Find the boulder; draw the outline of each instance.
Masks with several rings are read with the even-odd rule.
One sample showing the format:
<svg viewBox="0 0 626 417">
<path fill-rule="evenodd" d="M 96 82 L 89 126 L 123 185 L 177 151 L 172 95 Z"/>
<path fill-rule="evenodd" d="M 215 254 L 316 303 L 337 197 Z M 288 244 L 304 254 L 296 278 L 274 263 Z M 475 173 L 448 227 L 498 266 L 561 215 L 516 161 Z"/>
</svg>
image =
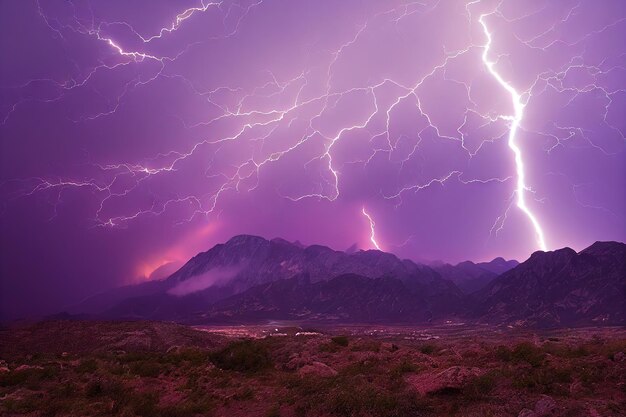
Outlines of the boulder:
<svg viewBox="0 0 626 417">
<path fill-rule="evenodd" d="M 544 416 L 549 415 L 556 411 L 557 407 L 555 400 L 551 397 L 546 395 L 542 395 L 535 405 L 535 410 L 536 414 L 540 416 Z"/>
<path fill-rule="evenodd" d="M 298 373 L 300 376 L 311 375 L 326 377 L 331 377 L 337 375 L 337 371 L 336 370 L 321 362 L 313 362 L 310 364 L 305 365 L 298 370 Z"/>
<path fill-rule="evenodd" d="M 459 389 L 468 381 L 483 374 L 485 372 L 479 368 L 471 367 L 454 366 L 438 373 L 431 373 L 416 375 L 412 375 L 407 378 L 407 382 L 415 388 L 419 393 L 423 395 L 445 389 Z"/>
</svg>

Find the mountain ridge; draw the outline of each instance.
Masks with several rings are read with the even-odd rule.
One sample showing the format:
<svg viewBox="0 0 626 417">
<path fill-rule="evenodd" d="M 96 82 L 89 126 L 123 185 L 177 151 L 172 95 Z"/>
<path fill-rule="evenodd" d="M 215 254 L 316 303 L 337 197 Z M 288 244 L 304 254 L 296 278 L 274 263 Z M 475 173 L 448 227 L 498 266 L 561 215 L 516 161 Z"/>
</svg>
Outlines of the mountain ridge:
<svg viewBox="0 0 626 417">
<path fill-rule="evenodd" d="M 155 319 L 197 323 L 225 320 L 296 319 L 317 320 L 426 323 L 454 319 L 502 324 L 511 323 L 539 327 L 625 323 L 626 317 L 619 310 L 625 310 L 626 289 L 626 245 L 618 242 L 598 242 L 579 252 L 567 247 L 550 252 L 535 252 L 523 263 L 496 258 L 490 262 L 449 264 L 426 266 L 377 250 L 342 252 L 320 245 L 305 246 L 279 238 L 268 240 L 258 236 L 239 235 L 196 255 L 166 279 L 118 290 L 99 298 L 100 317 Z M 73 312 L 86 313 L 80 306 Z M 97 304 L 92 298 L 87 304 Z"/>
</svg>

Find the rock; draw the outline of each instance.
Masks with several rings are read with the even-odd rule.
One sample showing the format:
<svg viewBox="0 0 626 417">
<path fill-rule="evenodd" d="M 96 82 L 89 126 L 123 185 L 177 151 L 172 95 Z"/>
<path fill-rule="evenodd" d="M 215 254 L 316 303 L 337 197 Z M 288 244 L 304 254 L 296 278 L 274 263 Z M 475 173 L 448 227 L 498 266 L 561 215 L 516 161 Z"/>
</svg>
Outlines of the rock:
<svg viewBox="0 0 626 417">
<path fill-rule="evenodd" d="M 392 352 L 399 350 L 399 348 L 396 344 L 392 343 L 385 342 L 381 344 L 381 347 L 385 350 Z"/>
<path fill-rule="evenodd" d="M 167 350 L 166 353 L 170 354 L 171 353 L 177 354 L 181 352 L 182 351 L 182 347 L 178 345 L 172 345 L 174 346 L 170 346 Z"/>
<path fill-rule="evenodd" d="M 149 336 L 141 332 L 136 332 L 132 333 L 128 332 L 119 342 L 113 344 L 112 347 L 119 350 L 149 350 L 152 345 L 152 340 Z"/>
<path fill-rule="evenodd" d="M 15 371 L 22 371 L 30 369 L 40 369 L 40 370 L 44 369 L 43 367 L 39 366 L 34 366 L 23 364 L 25 365 L 21 365 L 16 368 Z"/>
<path fill-rule="evenodd" d="M 311 364 L 305 365 L 298 370 L 298 374 L 301 376 L 308 375 L 313 375 L 325 377 L 331 377 L 337 375 L 337 371 L 325 364 L 321 362 L 312 362 Z"/>
<path fill-rule="evenodd" d="M 590 408 L 589 411 L 589 416 L 592 417 L 602 417 L 600 413 L 594 408 Z"/>
<path fill-rule="evenodd" d="M 459 389 L 465 382 L 485 373 L 481 369 L 473 367 L 468 367 L 454 366 L 445 370 L 435 374 L 432 373 L 428 374 L 412 375 L 407 378 L 407 382 L 413 386 L 419 393 L 423 395 L 445 389 Z"/>
<path fill-rule="evenodd" d="M 310 354 L 306 352 L 302 352 L 301 354 L 295 353 L 290 356 L 288 362 L 282 367 L 286 370 L 292 370 L 290 371 L 296 370 L 306 365 L 310 364 L 314 362 L 310 356 Z"/>
<path fill-rule="evenodd" d="M 626 360 L 626 354 L 623 352 L 622 351 L 615 353 L 613 356 L 613 360 L 616 362 L 624 362 L 622 361 Z"/>
<path fill-rule="evenodd" d="M 526 409 L 523 409 L 519 412 L 518 417 L 537 417 L 537 415 L 534 411 L 524 408 Z"/>
<path fill-rule="evenodd" d="M 557 404 L 552 397 L 546 395 L 542 395 L 535 405 L 535 411 L 539 416 L 543 416 L 548 415 L 554 412 L 557 408 Z"/>
<path fill-rule="evenodd" d="M 575 381 L 570 384 L 569 390 L 570 394 L 570 395 L 577 396 L 582 395 L 580 394 L 584 391 L 582 383 L 579 381 Z"/>
</svg>

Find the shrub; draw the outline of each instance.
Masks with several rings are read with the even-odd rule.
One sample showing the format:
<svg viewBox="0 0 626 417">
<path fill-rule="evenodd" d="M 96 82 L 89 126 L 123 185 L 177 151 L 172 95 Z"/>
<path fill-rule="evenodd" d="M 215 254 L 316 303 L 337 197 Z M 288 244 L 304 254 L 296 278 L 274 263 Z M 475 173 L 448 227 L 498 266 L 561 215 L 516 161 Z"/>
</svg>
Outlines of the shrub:
<svg viewBox="0 0 626 417">
<path fill-rule="evenodd" d="M 89 359 L 81 361 L 76 370 L 80 373 L 82 374 L 87 373 L 92 373 L 96 371 L 98 367 L 97 361 L 94 359 Z"/>
<path fill-rule="evenodd" d="M 484 399 L 490 394 L 495 387 L 496 381 L 495 374 L 492 372 L 479 376 L 469 381 L 464 385 L 462 389 L 463 395 L 467 401 L 476 401 Z"/>
<path fill-rule="evenodd" d="M 521 363 L 527 363 L 534 367 L 540 366 L 543 362 L 545 355 L 541 350 L 530 343 L 524 342 L 516 345 L 512 350 L 504 346 L 498 346 L 496 349 L 496 357 L 501 360 L 506 362 Z"/>
<path fill-rule="evenodd" d="M 85 388 L 85 396 L 89 398 L 101 396 L 105 396 L 116 397 L 124 394 L 125 388 L 123 384 L 118 379 L 97 379 L 88 383 Z M 55 392 L 59 397 L 64 396 L 70 396 L 68 390 L 72 387 L 70 386 L 66 388 L 58 390 Z"/>
<path fill-rule="evenodd" d="M 328 342 L 330 343 L 324 343 L 319 345 L 319 348 L 320 352 L 330 353 L 334 353 L 338 352 L 341 348 L 340 346 L 332 342 Z"/>
<path fill-rule="evenodd" d="M 391 392 L 378 389 L 372 386 L 368 386 L 354 385 L 355 386 L 339 387 L 330 392 L 326 407 L 331 414 L 342 416 L 369 415 L 384 417 L 420 416 L 422 410 L 417 399 L 417 395 L 412 391 Z"/>
<path fill-rule="evenodd" d="M 14 370 L 0 374 L 0 387 L 16 386 L 17 385 L 24 386 L 32 390 L 36 390 L 40 388 L 41 383 L 47 380 L 54 379 L 58 373 L 58 369 L 53 367 L 48 367 L 44 368 L 31 368 L 20 370 Z"/>
<path fill-rule="evenodd" d="M 390 372 L 392 377 L 399 377 L 407 373 L 415 372 L 420 368 L 416 365 L 407 358 L 403 358 L 402 361 L 392 368 Z"/>
<path fill-rule="evenodd" d="M 433 344 L 424 344 L 419 347 L 420 352 L 427 355 L 430 355 L 439 351 L 439 347 Z"/>
<path fill-rule="evenodd" d="M 249 340 L 244 340 L 231 343 L 222 350 L 212 353 L 210 356 L 211 361 L 220 369 L 231 370 L 242 372 L 256 372 L 262 370 L 271 366 L 271 359 L 268 351 L 266 347 L 257 341 Z"/>
<path fill-rule="evenodd" d="M 495 349 L 495 355 L 497 359 L 504 362 L 508 362 L 512 361 L 512 353 L 511 351 L 508 347 L 501 345 Z"/>
<path fill-rule="evenodd" d="M 367 340 L 368 341 L 363 341 L 359 343 L 355 344 L 352 345 L 351 350 L 357 352 L 367 351 L 372 352 L 376 352 L 376 353 L 380 352 L 381 343 L 379 341 L 375 341 Z"/>
<path fill-rule="evenodd" d="M 168 363 L 179 364 L 182 362 L 188 362 L 194 366 L 199 366 L 205 363 L 209 360 L 210 354 L 209 352 L 196 348 L 188 348 L 182 350 L 178 352 L 167 355 L 166 359 Z"/>
<path fill-rule="evenodd" d="M 91 398 L 99 396 L 103 394 L 103 389 L 102 385 L 100 381 L 93 381 L 88 384 L 86 388 L 85 393 L 86 396 Z"/>
<path fill-rule="evenodd" d="M 211 401 L 207 399 L 201 399 L 197 401 L 185 400 L 176 404 L 163 407 L 158 410 L 158 416 L 169 417 L 186 417 L 199 414 L 204 415 L 212 410 L 213 407 Z"/>
<path fill-rule="evenodd" d="M 552 355 L 557 356 L 564 358 L 579 358 L 587 356 L 591 353 L 589 351 L 585 346 L 581 345 L 576 347 L 572 347 L 555 343 L 546 343 L 543 347 L 544 351 Z"/>
<path fill-rule="evenodd" d="M 348 338 L 345 336 L 336 336 L 331 338 L 331 341 L 337 345 L 344 347 L 348 346 L 349 342 Z"/>
<path fill-rule="evenodd" d="M 571 373 L 571 369 L 560 369 L 549 367 L 545 368 L 536 368 L 520 374 L 513 382 L 514 387 L 527 389 L 531 391 L 546 394 L 553 394 L 555 393 L 563 395 L 567 394 L 567 390 L 559 390 L 558 384 L 564 384 L 572 381 Z"/>
<path fill-rule="evenodd" d="M 140 361 L 132 363 L 130 367 L 130 371 L 134 374 L 143 377 L 158 377 L 162 371 L 162 367 L 157 363 L 147 360 L 143 360 L 145 361 Z"/>
<path fill-rule="evenodd" d="M 527 342 L 516 345 L 512 352 L 512 358 L 514 362 L 525 362 L 529 364 L 534 367 L 537 367 L 541 365 L 545 356 L 543 352 L 532 344 Z"/>
</svg>

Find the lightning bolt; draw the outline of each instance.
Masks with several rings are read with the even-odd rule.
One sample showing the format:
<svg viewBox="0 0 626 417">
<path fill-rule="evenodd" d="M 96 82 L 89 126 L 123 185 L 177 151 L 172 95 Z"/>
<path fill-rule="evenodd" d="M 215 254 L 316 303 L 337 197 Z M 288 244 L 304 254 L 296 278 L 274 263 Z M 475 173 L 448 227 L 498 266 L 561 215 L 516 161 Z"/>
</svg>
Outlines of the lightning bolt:
<svg viewBox="0 0 626 417">
<path fill-rule="evenodd" d="M 370 227 L 370 240 L 374 247 L 378 250 L 382 250 L 377 241 L 375 235 L 375 223 L 372 218 L 366 211 L 365 207 L 362 208 L 362 213 L 367 219 L 369 223 Z"/>
<path fill-rule="evenodd" d="M 534 229 L 536 236 L 536 242 L 541 250 L 547 251 L 547 247 L 543 230 L 537 218 L 527 205 L 526 202 L 525 193 L 530 189 L 526 186 L 524 164 L 522 153 L 517 143 L 517 133 L 524 114 L 525 105 L 521 96 L 511 84 L 506 81 L 497 71 L 495 67 L 496 62 L 489 59 L 489 54 L 492 44 L 492 35 L 484 19 L 489 14 L 482 14 L 479 18 L 479 22 L 482 27 L 487 40 L 483 50 L 482 57 L 483 62 L 489 72 L 506 91 L 510 94 L 514 109 L 514 115 L 510 116 L 501 116 L 502 118 L 511 122 L 511 125 L 508 137 L 508 145 L 514 155 L 516 173 L 517 177 L 516 186 L 517 207 L 528 217 Z"/>
<path fill-rule="evenodd" d="M 193 135 L 189 144 L 136 161 L 88 163 L 95 170 L 81 178 L 45 178 L 11 179 L 0 185 L 12 191 L 18 183 L 24 186 L 10 197 L 30 196 L 40 192 L 56 193 L 55 212 L 64 190 L 79 189 L 92 193 L 97 199 L 94 222 L 97 226 L 120 227 L 145 215 L 159 216 L 167 211 L 182 208 L 185 214 L 178 216 L 181 223 L 219 211 L 221 199 L 228 193 L 244 193 L 257 189 L 262 173 L 278 162 L 304 152 L 304 169 L 308 176 L 314 169 L 315 180 L 306 179 L 306 189 L 275 188 L 279 196 L 295 202 L 310 198 L 334 203 L 344 197 L 342 174 L 347 164 L 357 164 L 365 169 L 375 160 L 386 157 L 399 177 L 408 171 L 410 177 L 379 191 L 383 203 L 392 200 L 397 209 L 405 192 L 417 193 L 429 187 L 445 187 L 448 182 L 470 187 L 515 183 L 514 190 L 506 188 L 507 202 L 486 238 L 502 230 L 510 210 L 516 206 L 532 226 L 538 248 L 547 249 L 543 228 L 527 203 L 532 191 L 527 185 L 523 154 L 518 142 L 526 105 L 547 90 L 566 94 L 572 100 L 591 91 L 599 92 L 605 100 L 604 123 L 620 135 L 618 127 L 610 125 L 607 117 L 610 105 L 626 90 L 601 86 L 597 79 L 623 66 L 607 64 L 583 65 L 583 52 L 566 64 L 537 75 L 535 83 L 526 91 L 518 92 L 498 71 L 492 58 L 492 33 L 484 19 L 493 13 L 508 22 L 531 18 L 546 8 L 540 8 L 521 17 L 507 19 L 497 7 L 492 13 L 472 14 L 470 8 L 484 4 L 477 0 L 466 3 L 468 33 L 480 24 L 486 40 L 485 44 L 468 40 L 450 50 L 443 46 L 436 60 L 407 80 L 399 81 L 377 73 L 355 87 L 341 87 L 341 76 L 336 73 L 346 55 L 369 40 L 380 23 L 399 26 L 402 21 L 428 14 L 446 2 L 404 2 L 391 6 L 387 4 L 355 22 L 344 38 L 334 41 L 312 67 L 297 68 L 288 74 L 276 75 L 269 71 L 252 85 L 214 85 L 199 87 L 203 82 L 176 71 L 175 61 L 201 43 L 235 36 L 249 13 L 262 12 L 269 3 L 255 2 L 248 5 L 200 0 L 199 5 L 177 13 L 168 25 L 148 34 L 141 34 L 126 22 L 99 22 L 93 17 L 70 17 L 70 22 L 49 17 L 37 0 L 38 13 L 56 37 L 64 40 L 65 34 L 81 36 L 101 45 L 107 52 L 106 59 L 69 80 L 37 79 L 7 90 L 25 89 L 28 94 L 7 106 L 0 128 L 9 121 L 10 116 L 29 101 L 60 102 L 71 89 L 88 90 L 101 73 L 129 66 L 141 74 L 119 80 L 120 85 L 104 112 L 82 115 L 74 122 L 83 124 L 124 111 L 123 104 L 132 91 L 160 79 L 177 82 L 196 98 L 211 106 L 209 116 L 191 120 L 176 114 L 186 132 Z M 487 71 L 510 96 L 514 111 L 512 115 L 481 114 L 473 92 L 473 79 L 455 79 L 448 69 L 466 58 L 483 73 Z M 514 157 L 515 175 L 473 178 L 465 172 L 464 164 L 483 151 L 483 145 L 505 139 Z M 447 131 L 429 111 L 428 83 L 433 80 L 454 84 L 467 103 L 457 124 Z M 222 13 L 223 34 L 215 37 L 190 41 L 165 56 L 151 49 L 196 18 L 214 13 Z M 430 139 L 442 143 L 452 142 L 466 158 L 463 162 L 415 181 L 414 169 L 421 173 L 422 143 Z M 202 157 L 204 189 L 166 192 L 159 189 L 161 178 L 179 176 Z M 575 137 L 582 137 L 595 150 L 609 154 L 601 145 L 597 145 L 583 128 L 555 124 L 551 127 L 557 132 L 531 132 L 554 141 L 548 153 Z M 394 134 L 396 111 L 407 104 L 421 118 L 419 127 L 409 133 Z M 576 13 L 577 5 L 545 32 L 525 40 L 513 36 L 526 47 L 545 52 L 556 40 L 543 47 L 536 46 Z M 363 135 L 370 148 L 342 163 L 341 142 L 351 135 Z M 337 117 L 335 113 L 341 102 L 360 98 L 353 120 L 342 119 L 337 126 L 325 126 L 325 117 Z M 571 87 L 563 82 L 570 69 L 587 68 L 595 81 L 582 87 Z M 60 95 L 50 98 L 30 97 L 27 86 L 46 82 L 57 87 Z M 159 195 L 150 194 L 152 200 L 111 212 L 125 198 L 132 201 L 147 189 L 159 190 Z M 128 46 L 107 30 L 112 26 L 126 27 L 139 47 Z M 362 213 L 370 223 L 370 239 L 373 247 L 380 249 L 375 237 L 375 223 L 363 206 Z M 609 25 L 584 36 L 571 45 L 578 44 Z M 477 145 L 469 143 L 474 135 L 481 140 Z M 406 151 L 398 146 L 405 139 Z M 237 14 L 232 22 L 231 9 Z M 106 92 L 97 92 L 103 99 Z"/>
</svg>

